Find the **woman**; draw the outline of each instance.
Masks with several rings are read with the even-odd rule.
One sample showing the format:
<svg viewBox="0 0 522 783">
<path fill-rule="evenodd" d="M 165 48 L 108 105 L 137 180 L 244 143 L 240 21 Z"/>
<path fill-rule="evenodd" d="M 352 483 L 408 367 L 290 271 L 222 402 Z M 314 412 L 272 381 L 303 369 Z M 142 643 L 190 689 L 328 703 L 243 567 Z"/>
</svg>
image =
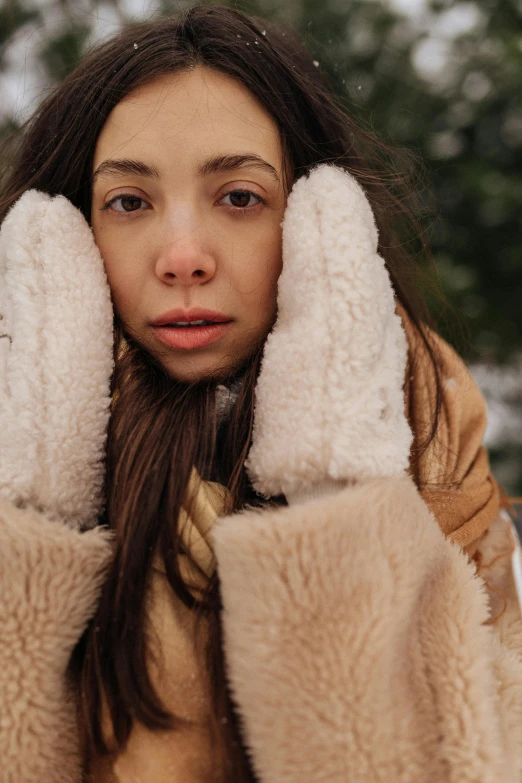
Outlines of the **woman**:
<svg viewBox="0 0 522 783">
<path fill-rule="evenodd" d="M 226 8 L 201 6 L 175 18 L 124 31 L 94 51 L 43 104 L 24 132 L 2 201 L 2 443 L 0 525 L 0 607 L 1 781 L 318 781 L 516 781 L 522 773 L 522 652 L 520 615 L 510 563 L 512 533 L 481 443 L 485 420 L 484 403 L 461 361 L 416 315 L 409 259 L 397 233 L 410 219 L 399 174 L 392 189 L 387 183 L 389 148 L 338 109 L 310 58 L 286 31 Z M 497 612 L 474 568 L 482 563 L 489 587 L 505 596 L 505 611 Z"/>
</svg>

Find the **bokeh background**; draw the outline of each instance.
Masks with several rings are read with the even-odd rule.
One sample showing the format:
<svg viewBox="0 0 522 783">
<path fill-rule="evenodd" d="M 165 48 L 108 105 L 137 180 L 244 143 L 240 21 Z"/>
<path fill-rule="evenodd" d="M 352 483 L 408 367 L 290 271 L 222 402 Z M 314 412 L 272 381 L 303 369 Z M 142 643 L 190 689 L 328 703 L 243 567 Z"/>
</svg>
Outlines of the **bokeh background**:
<svg viewBox="0 0 522 783">
<path fill-rule="evenodd" d="M 426 185 L 422 197 L 430 216 L 425 225 L 433 252 L 435 274 L 452 308 L 441 315 L 440 330 L 467 360 L 489 403 L 489 425 L 485 436 L 496 475 L 511 495 L 522 495 L 522 145 L 522 0 L 287 0 L 228 3 L 241 10 L 279 20 L 298 31 L 346 108 L 390 142 L 411 148 L 423 163 Z M 0 136 L 15 131 L 52 87 L 64 77 L 88 48 L 123 26 L 192 6 L 193 2 L 126 0 L 3 0 L 0 12 Z"/>
</svg>

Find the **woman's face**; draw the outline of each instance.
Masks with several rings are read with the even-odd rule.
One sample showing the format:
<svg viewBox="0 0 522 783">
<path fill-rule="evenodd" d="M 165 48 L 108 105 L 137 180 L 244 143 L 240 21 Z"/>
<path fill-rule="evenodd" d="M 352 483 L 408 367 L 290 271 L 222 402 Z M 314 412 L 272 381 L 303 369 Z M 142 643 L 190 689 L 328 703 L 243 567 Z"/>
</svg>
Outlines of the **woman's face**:
<svg viewBox="0 0 522 783">
<path fill-rule="evenodd" d="M 129 333 L 159 360 L 172 377 L 187 381 L 210 377 L 222 378 L 237 369 L 263 341 L 275 320 L 277 280 L 281 270 L 281 227 L 286 201 L 283 185 L 283 159 L 279 133 L 272 118 L 240 82 L 211 69 L 200 67 L 190 71 L 162 77 L 131 93 L 110 113 L 95 147 L 91 227 L 104 261 L 115 308 Z"/>
</svg>

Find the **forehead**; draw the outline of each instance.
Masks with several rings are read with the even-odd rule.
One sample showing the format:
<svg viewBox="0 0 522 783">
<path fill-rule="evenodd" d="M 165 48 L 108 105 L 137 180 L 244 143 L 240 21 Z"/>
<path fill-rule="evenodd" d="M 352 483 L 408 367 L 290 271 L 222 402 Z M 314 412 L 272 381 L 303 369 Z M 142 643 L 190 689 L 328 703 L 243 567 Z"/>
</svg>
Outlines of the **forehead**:
<svg viewBox="0 0 522 783">
<path fill-rule="evenodd" d="M 105 159 L 121 153 L 134 157 L 154 158 L 159 165 L 185 161 L 193 156 L 201 157 L 213 152 L 254 152 L 260 154 L 280 170 L 282 154 L 280 138 L 275 121 L 241 82 L 212 69 L 200 67 L 189 71 L 160 77 L 133 91 L 115 107 L 107 119 L 97 142 L 94 163 L 94 169 Z"/>
</svg>

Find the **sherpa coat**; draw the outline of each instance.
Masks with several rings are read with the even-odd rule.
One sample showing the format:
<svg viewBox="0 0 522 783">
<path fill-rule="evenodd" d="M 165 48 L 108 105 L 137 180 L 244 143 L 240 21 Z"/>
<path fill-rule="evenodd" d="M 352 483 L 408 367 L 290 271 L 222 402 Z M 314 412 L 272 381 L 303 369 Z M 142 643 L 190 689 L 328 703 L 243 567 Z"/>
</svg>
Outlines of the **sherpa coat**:
<svg viewBox="0 0 522 783">
<path fill-rule="evenodd" d="M 223 519 L 212 528 L 222 588 L 224 633 L 229 678 L 261 783 L 377 783 L 512 783 L 522 780 L 522 624 L 515 582 L 520 572 L 519 552 L 510 517 L 502 510 L 475 547 L 475 560 L 447 538 L 409 477 L 369 481 L 307 503 Z M 67 677 L 68 658 L 95 606 L 112 549 L 107 536 L 95 530 L 80 534 L 33 511 L 0 502 L 0 783 L 78 783 L 82 780 L 75 715 L 75 685 Z M 153 674 L 172 710 L 194 721 L 192 726 L 170 735 L 135 727 L 127 750 L 114 765 L 95 764 L 92 780 L 124 783 L 196 783 L 218 779 L 208 744 L 207 705 L 192 646 L 192 618 L 167 588 L 161 571 L 156 571 L 152 589 L 152 624 L 163 638 L 164 669 Z M 208 520 L 217 497 L 210 492 L 200 516 Z M 477 560 L 482 559 L 481 577 L 476 574 Z"/>
<path fill-rule="evenodd" d="M 520 580 L 520 558 L 512 526 L 504 511 L 488 516 L 499 504 L 480 442 L 484 420 L 482 405 L 472 406 L 474 385 L 462 365 L 451 361 L 442 364 L 444 405 L 438 438 L 423 458 L 421 476 L 435 485 L 430 493 L 416 487 L 413 474 L 369 478 L 286 507 L 246 512 L 214 521 L 220 495 L 204 484 L 195 522 L 203 564 L 213 548 L 221 581 L 225 654 L 230 684 L 260 783 L 518 783 L 522 780 L 522 625 L 516 585 Z M 83 533 L 68 524 L 76 506 L 72 484 L 65 483 L 67 506 L 54 507 L 56 521 L 32 508 L 29 493 L 20 494 L 0 475 L 4 499 L 0 500 L 0 783 L 80 783 L 82 778 L 76 708 L 77 685 L 69 674 L 70 655 L 96 605 L 113 548 L 107 534 L 95 529 Z M 63 302 L 72 300 L 90 320 L 103 294 L 103 286 L 80 285 L 89 260 L 90 230 L 79 214 L 60 220 L 61 203 L 26 193 L 26 229 L 6 238 L 18 251 L 10 256 L 13 303 L 27 298 L 9 326 L 12 389 L 27 388 L 37 368 L 54 378 L 68 359 L 62 392 L 77 400 L 67 379 L 81 377 L 74 362 L 85 362 L 85 350 L 72 350 L 80 330 L 63 328 Z M 168 589 L 161 569 L 154 570 L 150 599 L 151 623 L 158 641 L 152 675 L 170 710 L 190 721 L 179 733 L 152 732 L 135 725 L 126 751 L 105 769 L 95 763 L 91 771 L 97 783 L 201 783 L 219 779 L 208 741 L 208 710 L 204 674 L 197 667 L 193 649 L 192 617 Z M 75 441 L 53 393 L 41 407 L 27 406 L 24 396 L 10 400 L 23 418 L 21 430 L 30 442 L 29 420 L 64 436 L 38 474 L 58 482 L 72 442 L 84 446 L 84 434 Z M 325 243 L 335 261 L 356 245 L 357 226 L 349 199 L 344 200 L 346 212 L 336 216 L 341 244 Z M 407 383 L 417 436 L 431 418 L 429 384 L 421 372 L 418 385 Z M 284 445 L 296 443 L 295 430 L 283 430 L 289 407 L 279 404 L 277 433 Z M 21 386 L 16 351 L 35 359 Z M 109 356 L 112 312 L 107 306 L 102 330 Z M 40 234 L 60 238 L 63 252 L 52 255 Z M 91 435 L 92 422 L 80 409 L 72 419 L 75 429 L 85 426 Z M 11 465 L 27 467 L 27 452 L 5 438 L 18 458 Z M 101 372 L 101 389 L 91 388 L 94 412 L 109 373 Z M 297 231 L 298 250 L 305 247 L 317 262 L 316 250 Z M 61 358 L 48 334 L 67 342 Z M 307 222 L 307 196 L 294 214 Z M 324 183 L 317 181 L 316 206 L 324 203 Z M 453 478 L 453 492 L 437 491 Z M 1 230 L 17 228 L 7 217 Z M 34 439 L 33 448 L 41 456 L 41 441 Z M 279 402 L 287 389 L 275 388 Z M 383 365 L 374 367 L 377 382 Z"/>
</svg>

